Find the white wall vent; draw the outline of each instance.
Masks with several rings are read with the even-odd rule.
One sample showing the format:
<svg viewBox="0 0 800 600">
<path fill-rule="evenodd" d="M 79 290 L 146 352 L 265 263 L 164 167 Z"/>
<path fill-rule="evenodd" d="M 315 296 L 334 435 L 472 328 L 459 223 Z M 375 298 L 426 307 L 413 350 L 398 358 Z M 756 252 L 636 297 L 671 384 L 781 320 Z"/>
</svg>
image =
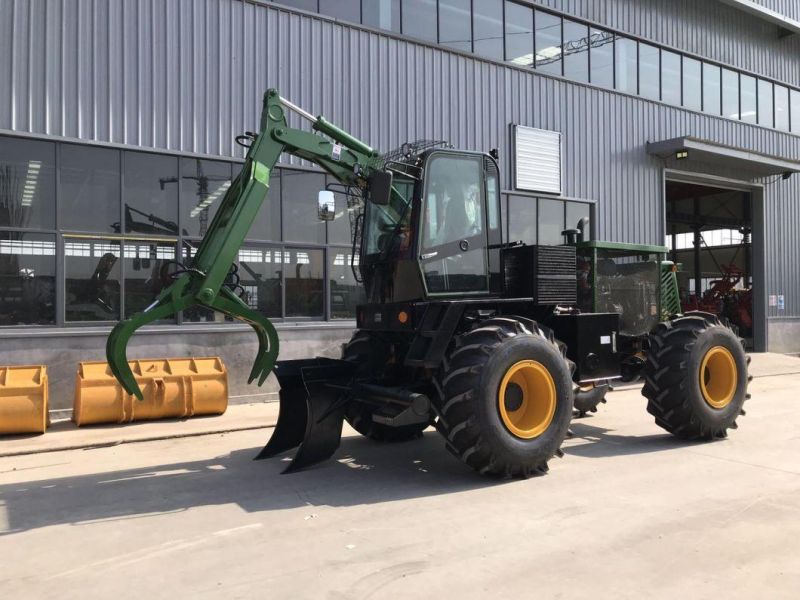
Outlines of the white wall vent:
<svg viewBox="0 0 800 600">
<path fill-rule="evenodd" d="M 520 190 L 556 194 L 562 194 L 561 153 L 561 133 L 517 125 L 514 129 L 515 133 L 515 187 Z"/>
</svg>

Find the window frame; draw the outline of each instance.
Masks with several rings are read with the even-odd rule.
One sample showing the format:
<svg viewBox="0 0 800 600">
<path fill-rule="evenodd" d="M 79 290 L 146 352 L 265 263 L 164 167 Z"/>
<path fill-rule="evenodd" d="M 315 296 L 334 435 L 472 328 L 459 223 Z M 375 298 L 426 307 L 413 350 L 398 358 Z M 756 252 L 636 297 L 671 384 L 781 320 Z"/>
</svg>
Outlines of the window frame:
<svg viewBox="0 0 800 600">
<path fill-rule="evenodd" d="M 775 86 L 787 87 L 790 91 L 790 107 L 792 102 L 791 97 L 793 92 L 800 93 L 800 88 L 772 77 L 768 77 L 690 52 L 683 51 L 637 35 L 610 28 L 598 22 L 576 16 L 548 7 L 517 0 L 502 0 L 502 59 L 475 52 L 475 8 L 477 0 L 470 0 L 470 24 L 471 34 L 469 51 L 453 48 L 440 43 L 439 0 L 432 0 L 436 22 L 436 40 L 418 37 L 404 30 L 403 21 L 406 0 L 390 0 L 397 3 L 399 24 L 398 30 L 386 29 L 364 22 L 364 3 L 369 0 L 361 0 L 359 21 L 353 23 L 393 35 L 404 37 L 427 44 L 441 45 L 451 51 L 475 55 L 483 59 L 514 64 L 518 67 L 536 69 L 535 61 L 536 49 L 536 13 L 540 12 L 561 19 L 561 73 L 541 72 L 547 75 L 564 78 L 582 84 L 588 84 L 604 89 L 610 89 L 712 116 L 741 121 L 779 131 L 800 134 L 800 123 L 794 128 L 790 108 L 789 129 L 779 129 L 776 125 L 774 99 L 772 125 L 766 125 L 758 122 L 758 116 L 754 123 L 742 117 L 742 78 L 749 77 L 768 82 Z M 593 29 L 607 31 L 618 39 L 627 38 L 637 43 L 636 75 L 637 73 L 636 92 L 618 90 L 616 47 L 614 43 L 613 58 L 615 68 L 613 88 L 591 81 L 591 45 L 588 54 L 589 73 L 587 81 L 575 80 L 565 77 L 566 70 L 563 52 L 565 20 L 587 26 L 590 36 Z M 506 7 L 510 3 L 533 11 L 533 65 L 513 63 L 508 59 L 507 44 Z M 739 119 L 725 116 L 722 86 L 720 82 L 720 111 L 708 112 L 704 106 L 704 81 L 706 64 L 737 73 L 739 77 Z M 659 99 L 641 96 L 640 56 L 639 44 L 645 44 L 659 49 Z M 664 100 L 663 69 L 663 56 L 665 52 L 679 56 L 681 73 L 680 90 L 680 102 L 669 102 Z M 684 64 L 686 60 L 700 62 L 700 97 L 699 108 L 686 105 L 686 87 L 684 79 Z M 287 5 L 288 10 L 309 11 Z M 316 12 L 320 14 L 318 0 Z"/>
<path fill-rule="evenodd" d="M 488 213 L 485 209 L 486 205 L 486 172 L 480 153 L 465 151 L 452 151 L 442 152 L 434 150 L 427 155 L 424 166 L 426 175 L 422 191 L 420 205 L 419 232 L 416 236 L 415 247 L 415 256 L 420 257 L 434 249 L 448 246 L 454 244 L 455 240 L 449 241 L 444 244 L 433 244 L 426 246 L 425 235 L 425 216 L 427 209 L 431 180 L 427 175 L 433 162 L 441 158 L 446 159 L 472 160 L 480 163 L 478 187 L 479 192 L 483 197 L 479 204 L 483 209 L 481 216 L 482 228 L 480 234 L 473 237 L 482 237 L 482 243 L 485 280 L 485 286 L 482 290 L 472 291 L 458 291 L 450 290 L 442 292 L 430 292 L 424 264 L 418 260 L 418 269 L 425 292 L 430 298 L 451 296 L 466 297 L 473 297 L 486 296 L 491 294 L 488 244 L 490 244 L 489 239 Z M 442 259 L 449 258 L 443 255 Z"/>
</svg>

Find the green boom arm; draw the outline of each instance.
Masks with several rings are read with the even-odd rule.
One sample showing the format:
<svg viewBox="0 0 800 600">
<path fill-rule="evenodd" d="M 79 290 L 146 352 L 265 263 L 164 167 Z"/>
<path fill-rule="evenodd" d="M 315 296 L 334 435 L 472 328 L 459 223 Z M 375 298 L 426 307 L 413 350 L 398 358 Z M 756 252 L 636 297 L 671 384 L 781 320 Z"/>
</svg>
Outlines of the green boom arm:
<svg viewBox="0 0 800 600">
<path fill-rule="evenodd" d="M 242 169 L 226 193 L 212 222 L 189 267 L 142 312 L 118 323 L 109 335 L 106 349 L 107 359 L 113 373 L 126 391 L 142 400 L 142 393 L 128 364 L 126 352 L 128 341 L 137 329 L 147 324 L 173 315 L 194 305 L 202 305 L 248 323 L 258 334 L 259 348 L 248 382 L 257 380 L 260 386 L 273 369 L 278 353 L 278 337 L 274 327 L 268 319 L 252 309 L 224 283 L 239 250 L 268 192 L 270 173 L 284 151 L 317 164 L 342 183 L 366 189 L 369 176 L 382 168 L 379 156 L 372 148 L 320 117 L 315 117 L 282 98 L 275 89 L 265 92 L 259 133 L 253 137 Z M 287 127 L 285 108 L 291 110 L 312 123 L 312 128 L 323 135 Z"/>
</svg>

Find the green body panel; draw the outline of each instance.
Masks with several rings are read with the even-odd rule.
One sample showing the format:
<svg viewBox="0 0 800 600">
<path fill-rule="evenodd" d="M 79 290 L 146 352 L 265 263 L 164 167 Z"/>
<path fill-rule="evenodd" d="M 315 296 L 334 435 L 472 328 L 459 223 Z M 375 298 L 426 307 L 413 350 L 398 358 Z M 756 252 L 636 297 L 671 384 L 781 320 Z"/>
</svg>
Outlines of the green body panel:
<svg viewBox="0 0 800 600">
<path fill-rule="evenodd" d="M 591 257 L 591 269 L 592 277 L 591 284 L 593 291 L 593 311 L 600 311 L 598 304 L 598 296 L 600 287 L 597 280 L 598 254 L 610 255 L 618 258 L 627 256 L 645 258 L 651 261 L 650 255 L 657 255 L 659 264 L 658 293 L 657 299 L 659 320 L 664 321 L 681 312 L 681 305 L 675 263 L 664 260 L 669 248 L 664 246 L 610 242 L 593 240 L 574 243 L 577 250 L 585 250 Z"/>
<path fill-rule="evenodd" d="M 343 184 L 366 189 L 368 177 L 382 167 L 379 156 L 368 146 L 320 117 L 312 122 L 312 128 L 330 137 L 288 127 L 284 103 L 275 89 L 265 92 L 259 131 L 248 150 L 242 170 L 231 184 L 192 261 L 170 286 L 163 290 L 151 306 L 116 325 L 109 336 L 106 348 L 107 360 L 115 376 L 127 392 L 142 400 L 142 394 L 128 364 L 126 353 L 128 341 L 137 329 L 149 323 L 166 318 L 194 305 L 202 305 L 247 323 L 255 330 L 259 340 L 259 348 L 249 379 L 261 385 L 272 370 L 278 355 L 278 337 L 274 327 L 269 320 L 252 309 L 225 284 L 232 265 L 268 193 L 270 174 L 282 153 L 286 152 L 315 163 Z"/>
<path fill-rule="evenodd" d="M 668 248 L 664 246 L 652 245 L 631 244 L 614 242 L 598 241 L 585 241 L 574 244 L 577 249 L 584 249 L 588 248 L 595 249 L 601 249 L 633 254 L 652 253 L 665 254 L 668 252 Z"/>
<path fill-rule="evenodd" d="M 661 320 L 664 321 L 669 319 L 673 316 L 681 313 L 681 305 L 677 277 L 677 265 L 671 261 L 661 261 L 661 284 L 660 288 L 661 298 Z"/>
</svg>

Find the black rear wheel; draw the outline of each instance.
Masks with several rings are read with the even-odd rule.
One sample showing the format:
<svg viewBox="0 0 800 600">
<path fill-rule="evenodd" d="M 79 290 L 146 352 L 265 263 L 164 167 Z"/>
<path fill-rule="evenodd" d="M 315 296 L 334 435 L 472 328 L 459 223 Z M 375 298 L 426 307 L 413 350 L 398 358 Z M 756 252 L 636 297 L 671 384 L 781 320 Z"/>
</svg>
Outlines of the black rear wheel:
<svg viewBox="0 0 800 600">
<path fill-rule="evenodd" d="M 658 325 L 650 335 L 650 348 L 644 370 L 645 382 L 642 393 L 648 400 L 647 410 L 654 416 L 657 424 L 671 433 L 683 439 L 712 439 L 726 437 L 728 430 L 737 428 L 736 418 L 744 414 L 742 407 L 749 395 L 747 389 L 750 378 L 748 374 L 749 357 L 745 354 L 742 343 L 728 323 L 709 313 L 693 312 Z"/>
<path fill-rule="evenodd" d="M 390 345 L 384 341 L 364 331 L 356 331 L 350 341 L 345 345 L 341 359 L 358 364 L 356 377 L 361 376 L 373 378 L 384 372 L 392 358 Z M 423 431 L 427 428 L 427 424 L 393 427 L 373 421 L 373 407 L 359 402 L 351 402 L 346 410 L 345 419 L 357 432 L 373 440 L 381 442 L 400 442 L 418 438 L 422 436 Z"/>
<path fill-rule="evenodd" d="M 436 382 L 439 390 L 437 428 L 446 439 L 448 449 L 468 465 L 482 474 L 510 477 L 531 475 L 547 472 L 549 460 L 560 451 L 572 417 L 573 395 L 570 365 L 550 331 L 527 319 L 507 317 L 499 317 L 485 321 L 472 330 L 457 337 Z"/>
</svg>

